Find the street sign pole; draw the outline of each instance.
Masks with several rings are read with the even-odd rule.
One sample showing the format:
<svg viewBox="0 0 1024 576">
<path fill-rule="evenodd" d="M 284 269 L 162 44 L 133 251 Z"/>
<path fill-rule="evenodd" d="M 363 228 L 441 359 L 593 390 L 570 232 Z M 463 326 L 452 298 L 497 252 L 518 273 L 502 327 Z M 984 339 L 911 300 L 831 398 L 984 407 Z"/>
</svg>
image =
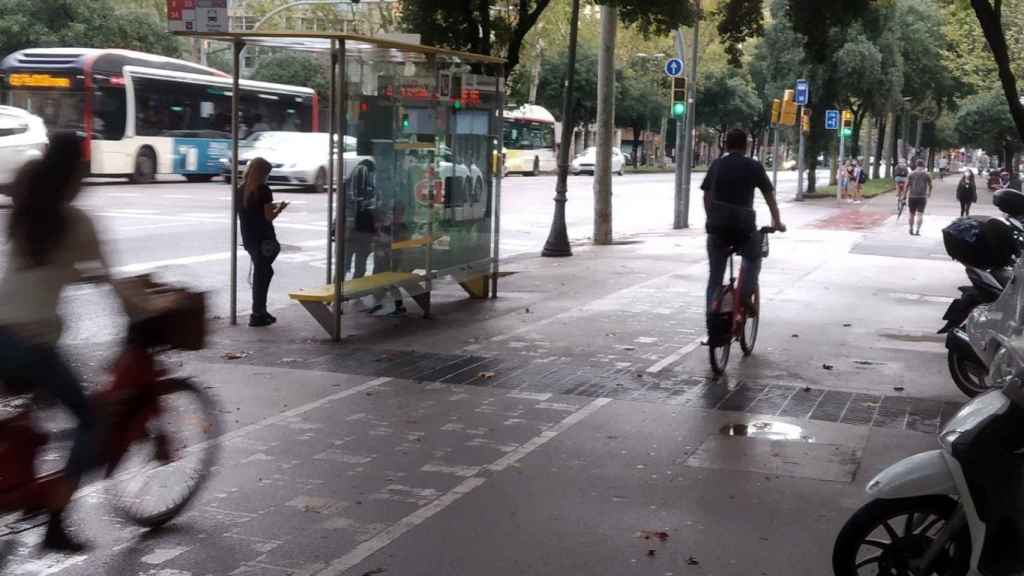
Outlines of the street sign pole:
<svg viewBox="0 0 1024 576">
<path fill-rule="evenodd" d="M 797 190 L 795 198 L 796 201 L 803 201 L 804 187 L 804 167 L 805 163 L 804 159 L 805 149 L 805 136 L 803 124 L 803 118 L 804 110 L 801 106 L 798 117 L 799 119 L 798 129 L 799 133 L 798 164 L 797 168 L 798 172 Z"/>
</svg>

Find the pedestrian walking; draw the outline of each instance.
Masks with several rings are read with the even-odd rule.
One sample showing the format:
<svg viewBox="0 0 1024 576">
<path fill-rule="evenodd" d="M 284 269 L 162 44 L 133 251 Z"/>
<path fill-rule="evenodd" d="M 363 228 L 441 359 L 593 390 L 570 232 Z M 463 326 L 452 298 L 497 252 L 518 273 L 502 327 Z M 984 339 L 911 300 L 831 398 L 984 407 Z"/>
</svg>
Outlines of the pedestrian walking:
<svg viewBox="0 0 1024 576">
<path fill-rule="evenodd" d="M 970 169 L 965 171 L 958 185 L 956 195 L 957 199 L 960 203 L 961 209 L 960 217 L 965 217 L 970 215 L 970 208 L 973 203 L 977 202 L 977 192 L 974 174 Z"/>
<path fill-rule="evenodd" d="M 948 160 L 946 156 L 941 156 L 938 162 L 938 166 L 939 170 L 940 180 L 943 180 L 948 170 Z"/>
<path fill-rule="evenodd" d="M 852 186 L 854 191 L 853 196 L 853 202 L 856 204 L 861 204 L 863 200 L 863 186 L 867 179 L 867 175 L 861 163 L 855 160 L 853 163 Z"/>
<path fill-rule="evenodd" d="M 908 207 L 910 211 L 910 235 L 920 235 L 920 230 L 923 224 L 923 217 L 927 202 L 931 194 L 933 185 L 931 176 L 926 169 L 924 160 L 918 160 L 914 172 L 910 174 L 908 185 Z"/>
<path fill-rule="evenodd" d="M 252 310 L 249 322 L 250 327 L 264 327 L 277 321 L 267 310 L 267 297 L 271 280 L 274 274 L 272 265 L 280 251 L 273 222 L 289 204 L 285 202 L 275 203 L 267 181 L 272 168 L 269 162 L 260 156 L 249 161 L 237 201 L 239 223 L 243 246 L 252 260 Z"/>
<path fill-rule="evenodd" d="M 845 161 L 839 166 L 837 172 L 837 184 L 841 192 L 841 199 L 844 200 L 849 201 L 849 186 L 850 182 L 849 169 L 849 162 Z"/>
</svg>

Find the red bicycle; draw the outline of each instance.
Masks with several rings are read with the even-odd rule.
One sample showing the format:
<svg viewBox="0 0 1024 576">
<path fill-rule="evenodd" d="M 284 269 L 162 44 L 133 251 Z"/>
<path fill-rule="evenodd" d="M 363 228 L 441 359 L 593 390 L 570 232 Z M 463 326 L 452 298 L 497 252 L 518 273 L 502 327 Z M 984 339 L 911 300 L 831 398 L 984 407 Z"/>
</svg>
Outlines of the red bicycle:
<svg viewBox="0 0 1024 576">
<path fill-rule="evenodd" d="M 731 346 L 734 340 L 738 340 L 745 357 L 752 354 L 758 337 L 760 304 L 759 286 L 755 286 L 751 298 L 751 306 L 747 309 L 737 288 L 738 280 L 734 272 L 734 260 L 735 250 L 729 256 L 729 283 L 722 286 L 712 303 L 712 307 L 708 319 L 708 343 L 710 363 L 715 376 L 724 373 L 730 357 Z M 770 227 L 760 228 L 762 260 L 768 256 L 769 249 L 768 236 L 776 230 Z"/>
<path fill-rule="evenodd" d="M 115 510 L 142 527 L 159 527 L 179 515 L 198 493 L 216 462 L 220 425 L 215 400 L 191 379 L 168 375 L 155 358 L 159 352 L 171 349 L 201 350 L 205 337 L 205 296 L 141 280 L 141 287 L 160 312 L 130 325 L 125 346 L 114 364 L 110 384 L 90 397 L 103 425 L 95 468 L 103 471 Z M 73 431 L 43 432 L 36 426 L 33 401 L 27 407 L 0 422 L 0 514 L 24 511 L 27 515 L 43 511 L 61 485 L 62 470 L 38 474 L 36 466 L 40 452 L 58 443 L 70 442 Z M 7 381 L 7 392 L 25 395 L 26 386 Z"/>
</svg>

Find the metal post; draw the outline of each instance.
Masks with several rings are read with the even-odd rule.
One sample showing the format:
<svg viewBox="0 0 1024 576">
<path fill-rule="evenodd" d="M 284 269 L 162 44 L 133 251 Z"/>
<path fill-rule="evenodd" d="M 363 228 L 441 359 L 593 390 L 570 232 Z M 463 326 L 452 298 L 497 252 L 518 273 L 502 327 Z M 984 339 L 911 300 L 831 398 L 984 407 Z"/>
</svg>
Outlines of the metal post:
<svg viewBox="0 0 1024 576">
<path fill-rule="evenodd" d="M 598 66 L 597 109 L 598 134 L 597 153 L 593 186 L 594 199 L 593 240 L 594 245 L 609 245 L 613 242 L 612 202 L 613 189 L 611 165 L 613 142 L 615 130 L 614 121 L 615 99 L 615 49 L 618 20 L 618 9 L 615 3 L 601 5 L 601 41 Z"/>
<path fill-rule="evenodd" d="M 333 267 L 333 254 L 332 250 L 333 234 L 333 224 L 335 181 L 334 143 L 336 135 L 336 104 L 335 100 L 336 94 L 337 40 L 332 39 L 330 43 L 330 55 L 331 63 L 329 85 L 329 153 L 327 199 L 327 212 L 326 267 L 326 284 L 332 283 Z M 342 137 L 341 153 L 344 154 L 344 145 Z M 344 267 L 348 267 L 346 262 Z"/>
<path fill-rule="evenodd" d="M 579 20 L 580 0 L 573 0 L 570 29 L 567 80 L 563 91 L 562 106 L 562 130 L 558 160 L 558 174 L 556 183 L 555 206 L 550 232 L 542 252 L 543 257 L 564 257 L 573 256 L 567 233 L 565 217 L 565 205 L 567 201 L 567 184 L 569 168 L 569 151 L 572 144 L 571 140 L 575 124 L 573 116 L 573 101 L 575 86 L 575 74 Z M 499 133 L 499 147 L 503 147 L 503 133 Z M 500 202 L 500 189 L 501 177 L 499 173 L 498 181 L 498 197 Z M 498 166 L 498 172 L 503 172 L 503 166 Z M 496 209 L 496 218 L 500 212 Z M 499 159 L 504 159 L 502 154 Z"/>
<path fill-rule="evenodd" d="M 774 141 L 772 148 L 772 165 L 773 169 L 772 182 L 773 190 L 777 190 L 777 186 L 778 166 L 779 162 L 778 153 L 779 127 L 777 125 L 773 127 Z"/>
<path fill-rule="evenodd" d="M 841 119 L 838 132 L 839 134 L 839 141 L 838 170 L 843 171 L 844 152 L 845 140 L 843 133 L 843 123 Z M 836 199 L 841 201 L 841 186 L 839 181 L 837 181 L 836 192 Z M 839 177 L 841 180 L 842 176 Z"/>
<path fill-rule="evenodd" d="M 244 44 L 236 40 L 233 44 L 232 115 L 232 158 L 231 173 L 232 193 L 231 197 L 230 266 L 230 325 L 237 325 L 237 257 L 238 221 L 237 217 L 239 182 L 238 160 L 239 144 L 239 124 L 240 84 L 239 80 L 240 70 L 240 55 Z"/>
<path fill-rule="evenodd" d="M 503 132 L 503 114 L 505 97 L 504 65 L 499 65 L 498 70 L 497 95 L 497 130 L 496 134 L 498 158 L 497 170 L 495 174 L 494 197 L 492 204 L 493 234 L 492 240 L 493 246 L 492 253 L 493 253 L 491 281 L 491 299 L 497 298 L 497 292 L 500 262 L 501 197 L 502 186 Z M 562 190 L 563 224 L 564 233 L 564 203 L 565 191 L 564 186 Z M 562 174 L 560 162 L 559 174 Z M 563 144 L 565 139 L 563 132 Z"/>
<path fill-rule="evenodd" d="M 689 218 L 694 141 L 695 115 L 695 102 L 698 66 L 699 62 L 699 26 L 701 6 L 701 0 L 696 0 L 697 17 L 694 22 L 693 28 L 692 51 L 689 66 L 687 86 L 687 112 L 683 122 L 684 132 L 684 151 L 682 181 L 682 195 L 681 219 L 678 228 L 689 228 Z"/>
<path fill-rule="evenodd" d="M 804 158 L 805 152 L 805 135 L 803 127 L 803 106 L 798 111 L 798 130 L 799 134 L 798 157 L 798 164 L 797 168 L 798 172 L 797 190 L 795 198 L 796 201 L 802 201 L 804 190 L 804 170 L 805 162 Z"/>
<path fill-rule="evenodd" d="M 335 321 L 333 336 L 334 341 L 340 341 L 341 337 L 342 295 L 345 272 L 343 265 L 346 243 L 346 198 L 342 182 L 345 174 L 344 163 L 344 136 L 347 132 L 347 107 L 348 101 L 346 71 L 346 40 L 341 40 L 338 44 L 337 54 L 338 64 L 337 69 L 331 71 L 338 76 L 335 83 L 335 90 L 341 93 L 334 96 L 336 107 L 331 113 L 337 115 L 336 125 L 338 130 L 341 147 L 340 153 L 336 155 L 337 166 L 335 170 L 339 177 L 339 184 L 336 188 L 335 215 L 335 244 L 334 309 Z"/>
</svg>

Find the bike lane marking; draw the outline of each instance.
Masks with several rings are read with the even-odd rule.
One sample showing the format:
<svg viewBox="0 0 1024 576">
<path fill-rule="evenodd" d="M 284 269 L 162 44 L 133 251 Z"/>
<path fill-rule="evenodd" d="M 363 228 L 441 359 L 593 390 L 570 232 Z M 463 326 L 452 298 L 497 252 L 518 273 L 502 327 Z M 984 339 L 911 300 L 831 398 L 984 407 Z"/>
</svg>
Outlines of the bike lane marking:
<svg viewBox="0 0 1024 576">
<path fill-rule="evenodd" d="M 488 478 L 476 475 L 465 480 L 435 500 L 412 513 L 332 562 L 324 569 L 315 573 L 315 576 L 340 576 L 392 543 L 403 535 L 453 504 L 463 497 L 486 483 Z M 513 465 L 526 456 L 595 412 L 612 400 L 608 398 L 598 398 L 572 413 L 560 422 L 494 462 L 481 468 L 480 472 L 500 472 Z"/>
</svg>

